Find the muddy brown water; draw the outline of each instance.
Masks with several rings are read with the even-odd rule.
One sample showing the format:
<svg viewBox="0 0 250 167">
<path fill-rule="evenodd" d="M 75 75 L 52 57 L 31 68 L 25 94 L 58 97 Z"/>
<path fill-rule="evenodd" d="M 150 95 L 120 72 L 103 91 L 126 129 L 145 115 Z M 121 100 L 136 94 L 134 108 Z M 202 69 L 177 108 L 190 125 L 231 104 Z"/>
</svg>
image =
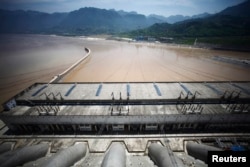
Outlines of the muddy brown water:
<svg viewBox="0 0 250 167">
<path fill-rule="evenodd" d="M 203 49 L 199 49 L 187 47 L 169 46 L 150 43 L 131 43 L 108 41 L 98 41 L 103 45 L 108 44 L 105 50 L 99 50 L 98 47 L 88 46 L 93 51 L 90 57 L 67 76 L 63 80 L 67 82 L 71 81 L 86 82 L 145 82 L 180 81 L 243 81 L 250 80 L 249 67 L 239 65 L 231 63 L 227 63 L 214 60 L 212 56 L 220 56 L 241 59 L 249 59 L 249 53 L 245 53 L 224 51 L 219 51 Z"/>
<path fill-rule="evenodd" d="M 79 59 L 85 54 L 84 47 L 88 47 L 92 52 L 90 56 L 82 63 L 65 77 L 62 81 L 67 82 L 137 82 L 184 81 L 250 81 L 249 67 L 239 65 L 231 63 L 227 63 L 214 60 L 212 56 L 221 56 L 240 59 L 250 59 L 250 53 L 226 51 L 219 51 L 203 49 L 147 43 L 134 43 L 110 41 L 91 38 L 50 36 L 42 35 L 0 35 L 0 102 L 2 103 L 9 98 L 36 82 L 46 82 L 51 81 L 52 77 L 62 72 Z"/>
</svg>

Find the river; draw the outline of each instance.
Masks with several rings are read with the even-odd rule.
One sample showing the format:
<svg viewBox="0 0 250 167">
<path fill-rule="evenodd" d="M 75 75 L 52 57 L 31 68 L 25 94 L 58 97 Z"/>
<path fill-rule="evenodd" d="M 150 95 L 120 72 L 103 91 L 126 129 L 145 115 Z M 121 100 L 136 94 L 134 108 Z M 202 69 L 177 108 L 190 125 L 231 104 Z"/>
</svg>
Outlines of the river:
<svg viewBox="0 0 250 167">
<path fill-rule="evenodd" d="M 9 98 L 36 82 L 48 82 L 56 75 L 66 69 L 80 58 L 85 55 L 84 47 L 90 48 L 92 53 L 84 62 L 66 76 L 62 81 L 67 82 L 140 82 L 187 81 L 250 81 L 250 70 L 249 66 L 225 62 L 214 59 L 214 56 L 221 56 L 236 59 L 245 60 L 250 59 L 250 53 L 227 51 L 220 51 L 194 48 L 151 43 L 133 43 L 112 41 L 94 38 L 74 37 L 64 37 L 49 35 L 0 35 L 0 102 L 2 103 Z"/>
</svg>

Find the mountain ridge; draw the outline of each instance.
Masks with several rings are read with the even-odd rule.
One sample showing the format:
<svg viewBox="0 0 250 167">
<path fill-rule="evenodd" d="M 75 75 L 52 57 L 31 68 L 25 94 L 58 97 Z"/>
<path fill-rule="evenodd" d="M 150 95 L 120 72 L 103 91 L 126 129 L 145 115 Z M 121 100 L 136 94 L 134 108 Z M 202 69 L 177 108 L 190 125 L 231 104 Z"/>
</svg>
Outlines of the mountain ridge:
<svg viewBox="0 0 250 167">
<path fill-rule="evenodd" d="M 201 18 L 203 18 L 211 16 L 213 14 L 210 14 L 205 12 L 203 13 L 191 16 L 186 16 L 178 14 L 179 15 L 172 15 L 167 17 L 159 15 L 152 14 L 148 16 L 149 18 L 152 17 L 160 19 L 167 23 L 172 24 L 183 21 L 190 19 Z"/>
<path fill-rule="evenodd" d="M 244 3 L 231 7 L 225 9 L 219 13 L 211 15 L 207 13 L 191 16 L 187 16 L 177 15 L 167 18 L 157 15 L 152 15 L 146 16 L 135 12 L 117 11 L 113 9 L 109 10 L 90 7 L 86 7 L 66 13 L 52 13 L 52 14 L 34 11 L 25 11 L 21 10 L 11 11 L 0 9 L 0 33 L 37 33 L 48 34 L 73 35 L 116 34 L 140 29 L 137 34 L 155 36 L 220 36 L 233 34 L 236 35 L 249 35 L 249 29 L 250 16 L 248 8 L 250 5 L 250 1 L 245 1 Z M 137 35 L 134 31 L 132 34 Z M 168 23 L 174 22 L 172 25 Z"/>
<path fill-rule="evenodd" d="M 86 7 L 66 13 L 52 13 L 52 14 L 34 11 L 28 11 L 20 10 L 12 11 L 4 10 L 0 9 L 0 33 L 59 33 L 59 34 L 63 33 L 87 35 L 87 34 L 110 33 L 115 33 L 129 31 L 140 28 L 145 28 L 150 26 L 156 23 L 161 23 L 164 21 L 154 18 L 148 18 L 144 15 L 138 14 L 135 12 L 128 12 L 122 11 L 118 12 L 114 10 L 101 9 L 90 7 Z"/>
<path fill-rule="evenodd" d="M 241 4 L 231 7 L 227 8 L 220 12 L 216 14 L 203 18 L 196 18 L 183 21 L 172 24 L 158 23 L 152 26 L 145 29 L 137 30 L 129 33 L 130 37 L 141 36 L 167 37 L 198 37 L 231 36 L 246 36 L 250 35 L 250 12 L 247 7 L 250 6 L 250 1 L 246 1 Z"/>
<path fill-rule="evenodd" d="M 166 22 L 166 17 L 159 17 L 156 15 L 147 16 L 133 12 L 135 11 L 128 12 L 121 10 L 117 11 L 113 9 L 108 10 L 90 7 L 85 7 L 70 12 L 64 13 L 60 13 L 56 12 L 51 14 L 42 12 L 28 10 L 28 11 L 21 10 L 17 10 L 13 11 L 0 9 L 0 33 L 39 33 L 52 34 L 73 35 L 77 35 L 106 34 L 113 34 L 118 33 L 144 28 L 151 26 L 156 23 L 162 23 Z"/>
</svg>

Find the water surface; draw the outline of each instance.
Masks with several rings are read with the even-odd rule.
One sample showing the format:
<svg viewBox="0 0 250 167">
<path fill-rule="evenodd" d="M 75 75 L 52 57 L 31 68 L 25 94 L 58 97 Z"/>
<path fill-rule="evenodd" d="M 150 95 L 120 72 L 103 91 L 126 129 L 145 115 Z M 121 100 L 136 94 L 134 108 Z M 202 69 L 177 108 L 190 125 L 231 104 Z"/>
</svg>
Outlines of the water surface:
<svg viewBox="0 0 250 167">
<path fill-rule="evenodd" d="M 0 101 L 1 103 L 36 82 L 48 82 L 56 75 L 62 72 L 79 59 L 85 55 L 84 47 L 90 48 L 92 52 L 91 56 L 63 79 L 66 82 L 142 82 L 146 81 L 150 82 L 171 81 L 220 81 L 224 80 L 229 81 L 241 81 L 250 80 L 249 67 L 214 60 L 213 56 L 221 56 L 239 59 L 249 59 L 249 53 L 234 52 L 228 51 L 220 51 L 173 46 L 149 43 L 133 43 L 110 41 L 92 38 L 72 37 L 65 37 L 41 35 L 0 35 Z"/>
</svg>

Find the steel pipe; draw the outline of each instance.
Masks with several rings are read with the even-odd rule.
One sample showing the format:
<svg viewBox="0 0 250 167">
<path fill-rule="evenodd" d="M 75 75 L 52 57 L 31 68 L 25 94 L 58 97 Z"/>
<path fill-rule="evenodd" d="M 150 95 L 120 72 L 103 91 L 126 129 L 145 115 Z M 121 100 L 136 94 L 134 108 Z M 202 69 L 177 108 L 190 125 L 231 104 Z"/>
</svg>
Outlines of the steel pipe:
<svg viewBox="0 0 250 167">
<path fill-rule="evenodd" d="M 101 167 L 125 167 L 126 165 L 126 157 L 124 147 L 119 143 L 113 143 L 110 148 L 108 152 L 105 155 L 104 159 L 103 159 Z"/>
<path fill-rule="evenodd" d="M 78 143 L 80 144 L 75 144 L 75 145 L 65 149 L 61 150 L 52 156 L 47 159 L 46 159 L 42 162 L 40 166 L 43 167 L 51 166 L 52 167 L 66 167 L 71 166 L 82 158 L 86 155 L 87 149 L 86 145 L 82 143 Z"/>
<path fill-rule="evenodd" d="M 149 155 L 150 157 L 155 163 L 158 167 L 180 167 L 184 166 L 184 165 L 181 160 L 176 157 L 171 150 L 166 147 L 160 145 L 156 143 L 152 143 L 149 147 Z"/>
<path fill-rule="evenodd" d="M 0 145 L 0 154 L 4 153 L 5 152 L 10 151 L 12 147 L 12 144 L 10 143 L 4 143 Z"/>
<path fill-rule="evenodd" d="M 222 151 L 222 149 L 215 147 L 202 144 L 196 143 L 192 141 L 188 141 L 186 145 L 186 149 L 189 155 L 197 159 L 204 161 L 206 163 L 207 163 L 207 159 L 208 151 Z"/>
<path fill-rule="evenodd" d="M 0 161 L 1 167 L 12 167 L 19 166 L 27 162 L 33 161 L 41 157 L 45 156 L 48 150 L 49 146 L 48 144 L 37 144 L 39 145 L 26 146 L 22 148 L 14 150 L 15 151 L 9 151 L 0 155 Z"/>
</svg>

